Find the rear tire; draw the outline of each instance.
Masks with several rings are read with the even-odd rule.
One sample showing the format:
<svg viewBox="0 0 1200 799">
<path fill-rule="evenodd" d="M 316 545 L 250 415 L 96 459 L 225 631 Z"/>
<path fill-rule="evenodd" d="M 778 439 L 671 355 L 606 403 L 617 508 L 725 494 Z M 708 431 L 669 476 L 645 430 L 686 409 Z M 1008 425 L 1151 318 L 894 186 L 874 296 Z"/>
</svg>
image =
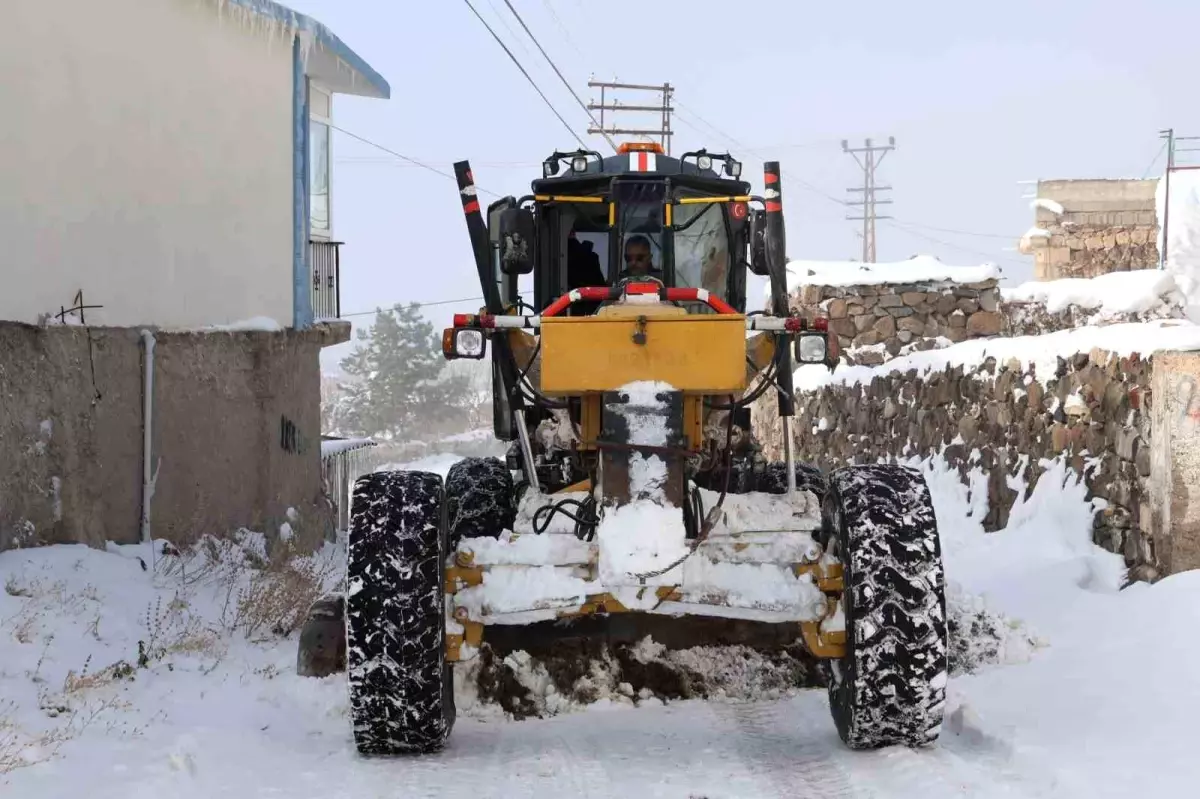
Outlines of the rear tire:
<svg viewBox="0 0 1200 799">
<path fill-rule="evenodd" d="M 773 494 L 784 494 L 787 490 L 787 473 L 786 462 L 775 461 L 767 464 L 763 470 L 757 477 L 755 491 Z M 815 494 L 818 502 L 823 502 L 827 487 L 827 478 L 817 467 L 800 463 L 794 463 L 797 490 L 809 491 Z"/>
<path fill-rule="evenodd" d="M 852 749 L 872 749 L 895 744 L 924 747 L 937 741 L 944 712 L 948 664 L 944 574 L 938 530 L 929 490 L 920 472 L 903 466 L 865 465 L 839 469 L 829 476 L 824 512 L 834 551 L 843 564 L 846 655 L 829 663 L 829 698 L 832 716 L 843 741 Z"/>
<path fill-rule="evenodd" d="M 360 753 L 370 755 L 435 752 L 443 748 L 455 721 L 451 664 L 445 661 L 445 603 L 444 580 L 446 543 L 441 476 L 422 472 L 378 472 L 361 477 L 355 484 L 348 544 L 346 617 L 347 665 L 355 743 Z"/>
<path fill-rule="evenodd" d="M 454 550 L 462 538 L 486 537 L 497 538 L 504 529 L 511 529 L 516 517 L 516 502 L 512 477 L 507 465 L 498 458 L 485 458 L 471 457 L 457 462 L 448 471 L 446 479 L 446 500 L 450 551 Z"/>
</svg>

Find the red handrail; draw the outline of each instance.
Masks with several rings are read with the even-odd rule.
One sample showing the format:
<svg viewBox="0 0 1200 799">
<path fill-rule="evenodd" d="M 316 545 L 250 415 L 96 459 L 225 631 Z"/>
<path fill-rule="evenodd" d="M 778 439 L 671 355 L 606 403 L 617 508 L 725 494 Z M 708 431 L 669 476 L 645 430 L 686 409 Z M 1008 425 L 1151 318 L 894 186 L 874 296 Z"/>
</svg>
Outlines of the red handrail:
<svg viewBox="0 0 1200 799">
<path fill-rule="evenodd" d="M 736 314 L 737 310 L 705 289 L 693 288 L 667 288 L 655 283 L 631 283 L 621 287 L 584 287 L 573 290 L 557 299 L 539 315 L 544 318 L 556 316 L 578 301 L 610 301 L 618 299 L 623 295 L 637 295 L 656 294 L 668 302 L 703 302 L 719 314 Z"/>
</svg>

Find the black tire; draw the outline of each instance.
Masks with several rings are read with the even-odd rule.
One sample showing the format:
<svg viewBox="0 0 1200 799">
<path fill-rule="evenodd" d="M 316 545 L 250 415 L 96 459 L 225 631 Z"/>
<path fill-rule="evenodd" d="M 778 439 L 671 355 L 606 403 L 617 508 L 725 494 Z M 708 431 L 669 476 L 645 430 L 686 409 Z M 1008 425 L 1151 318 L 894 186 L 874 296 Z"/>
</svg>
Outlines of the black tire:
<svg viewBox="0 0 1200 799">
<path fill-rule="evenodd" d="M 755 486 L 756 491 L 774 494 L 784 494 L 787 490 L 787 471 L 785 462 L 775 461 L 767 464 L 757 478 Z M 827 478 L 817 467 L 806 464 L 794 463 L 797 489 L 811 491 L 816 495 L 818 502 L 823 502 L 826 491 Z"/>
<path fill-rule="evenodd" d="M 829 476 L 824 512 L 835 553 L 844 565 L 846 656 L 828 664 L 830 707 L 840 737 L 851 749 L 872 749 L 890 745 L 925 746 L 936 742 L 944 713 L 948 660 L 945 582 L 938 528 L 928 487 L 919 471 L 902 466 L 864 465 L 838 469 Z"/>
<path fill-rule="evenodd" d="M 362 477 L 355 483 L 348 546 L 346 617 L 347 665 L 355 743 L 360 753 L 370 755 L 435 752 L 443 747 L 454 725 L 452 665 L 445 661 L 445 600 L 444 583 L 446 543 L 442 477 L 424 472 L 377 472 Z"/>
<path fill-rule="evenodd" d="M 450 549 L 454 550 L 461 538 L 488 537 L 497 538 L 504 529 L 511 529 L 517 514 L 516 498 L 512 477 L 506 463 L 497 458 L 483 458 L 471 457 L 457 462 L 448 471 L 446 481 L 446 500 Z"/>
</svg>

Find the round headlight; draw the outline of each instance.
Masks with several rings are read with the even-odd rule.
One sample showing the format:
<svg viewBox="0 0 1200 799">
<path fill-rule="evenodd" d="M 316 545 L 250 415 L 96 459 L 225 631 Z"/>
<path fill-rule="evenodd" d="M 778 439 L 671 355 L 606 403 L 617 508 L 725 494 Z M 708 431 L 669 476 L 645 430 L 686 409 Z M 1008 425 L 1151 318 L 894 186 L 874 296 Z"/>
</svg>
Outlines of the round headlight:
<svg viewBox="0 0 1200 799">
<path fill-rule="evenodd" d="M 478 330 L 458 330 L 455 344 L 458 355 L 462 357 L 477 357 L 482 354 L 484 345 L 484 337 L 482 332 Z"/>
<path fill-rule="evenodd" d="M 697 165 L 700 170 L 710 170 L 712 166 L 712 158 L 707 155 L 702 155 L 697 157 Z"/>
</svg>

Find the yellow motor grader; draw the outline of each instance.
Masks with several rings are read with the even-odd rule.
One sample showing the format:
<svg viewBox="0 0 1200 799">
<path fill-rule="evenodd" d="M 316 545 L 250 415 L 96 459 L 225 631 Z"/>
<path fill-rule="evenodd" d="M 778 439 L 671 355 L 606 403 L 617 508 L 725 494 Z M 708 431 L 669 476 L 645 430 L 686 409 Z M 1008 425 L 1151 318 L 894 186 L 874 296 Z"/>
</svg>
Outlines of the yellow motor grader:
<svg viewBox="0 0 1200 799">
<path fill-rule="evenodd" d="M 932 744 L 940 733 L 947 676 L 947 632 L 940 542 L 929 491 L 919 471 L 876 463 L 822 471 L 793 462 L 793 370 L 797 364 L 834 369 L 837 343 L 823 321 L 789 313 L 781 173 L 777 162 L 765 163 L 763 196 L 753 196 L 734 157 L 702 150 L 670 158 L 657 145 L 630 143 L 608 158 L 592 151 L 554 152 L 527 197 L 505 197 L 482 212 L 469 163 L 454 165 L 485 304 L 479 313 L 458 315 L 442 337 L 446 359 L 491 357 L 495 436 L 509 445 L 507 458 L 464 458 L 443 477 L 420 471 L 369 473 L 353 489 L 344 611 L 345 652 L 355 739 L 363 754 L 426 753 L 443 748 L 455 722 L 452 669 L 501 631 L 599 618 L 652 618 L 667 626 L 702 619 L 795 629 L 812 655 L 826 662 L 830 707 L 839 735 L 851 748 Z M 750 404 L 773 395 L 783 432 L 783 462 L 767 462 L 751 431 Z M 747 273 L 769 279 L 769 309 L 747 312 Z"/>
</svg>

